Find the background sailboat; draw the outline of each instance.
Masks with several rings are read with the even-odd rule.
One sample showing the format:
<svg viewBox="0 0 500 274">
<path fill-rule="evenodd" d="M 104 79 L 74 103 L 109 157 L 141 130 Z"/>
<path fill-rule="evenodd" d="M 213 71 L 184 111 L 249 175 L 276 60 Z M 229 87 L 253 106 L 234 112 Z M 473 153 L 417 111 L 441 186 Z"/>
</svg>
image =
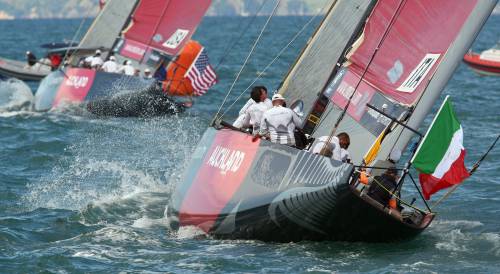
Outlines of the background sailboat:
<svg viewBox="0 0 500 274">
<path fill-rule="evenodd" d="M 109 45 L 110 50 L 107 54 L 113 53 L 119 62 L 130 60 L 136 70 L 141 72 L 147 68 L 153 71 L 159 68 L 167 70 L 171 67 L 180 65 L 175 60 L 187 50 L 186 46 L 212 1 L 181 1 L 177 0 L 167 1 L 144 0 L 140 1 L 120 1 L 114 0 L 108 2 L 83 39 L 79 46 L 86 47 L 93 47 L 97 45 Z M 88 102 L 87 108 L 92 112 L 102 115 L 131 116 L 156 115 L 181 111 L 183 107 L 167 97 L 167 93 L 156 88 L 156 82 L 152 79 L 145 79 L 141 77 L 127 76 L 81 68 L 69 67 L 62 71 L 58 71 L 48 76 L 41 84 L 36 96 L 35 109 L 40 111 L 56 107 L 63 103 L 73 103 Z M 85 55 L 77 50 L 72 55 L 69 63 L 73 66 L 77 66 Z M 168 86 L 170 79 L 164 79 L 164 86 Z M 149 104 L 155 106 L 148 109 Z M 192 57 L 191 62 L 196 61 Z"/>
</svg>

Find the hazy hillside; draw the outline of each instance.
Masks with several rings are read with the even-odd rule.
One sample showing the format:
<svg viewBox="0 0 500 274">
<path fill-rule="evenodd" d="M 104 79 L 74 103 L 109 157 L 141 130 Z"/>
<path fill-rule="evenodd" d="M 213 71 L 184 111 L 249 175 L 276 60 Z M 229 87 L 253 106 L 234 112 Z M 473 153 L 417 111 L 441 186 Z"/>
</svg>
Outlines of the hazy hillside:
<svg viewBox="0 0 500 274">
<path fill-rule="evenodd" d="M 92 17 L 96 15 L 98 11 L 98 4 L 99 0 L 0 0 L 0 19 L 27 18 L 71 18 Z M 212 5 L 207 14 L 213 16 L 220 15 L 251 15 L 255 14 L 265 0 L 213 0 Z M 332 0 L 282 0 L 278 13 L 280 15 L 301 15 L 314 14 L 321 10 L 325 3 Z M 268 0 L 261 13 L 269 13 L 272 9 L 276 1 L 270 1 Z M 500 6 L 498 6 L 494 13 L 500 13 Z"/>
<path fill-rule="evenodd" d="M 98 0 L 4 0 L 0 0 L 0 19 L 25 18 L 64 18 L 87 17 L 92 17 L 96 15 L 98 11 Z M 213 0 L 213 3 L 208 13 L 210 15 L 253 15 L 265 0 Z M 323 6 L 326 0 L 283 0 L 279 10 L 279 15 L 288 15 L 290 14 L 299 15 L 315 13 Z M 271 12 L 274 1 L 267 1 L 268 3 L 263 7 L 263 12 Z"/>
</svg>

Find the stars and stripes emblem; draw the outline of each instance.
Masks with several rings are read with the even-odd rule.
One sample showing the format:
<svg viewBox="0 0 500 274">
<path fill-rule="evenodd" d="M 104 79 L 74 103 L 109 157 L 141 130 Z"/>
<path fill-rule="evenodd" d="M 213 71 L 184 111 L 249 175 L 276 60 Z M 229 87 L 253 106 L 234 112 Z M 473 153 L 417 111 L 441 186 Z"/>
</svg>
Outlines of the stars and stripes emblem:
<svg viewBox="0 0 500 274">
<path fill-rule="evenodd" d="M 187 77 L 190 81 L 194 89 L 194 95 L 199 96 L 204 95 L 211 87 L 217 83 L 217 76 L 214 70 L 210 65 L 208 56 L 204 48 L 200 52 L 196 60 L 187 73 Z"/>
</svg>

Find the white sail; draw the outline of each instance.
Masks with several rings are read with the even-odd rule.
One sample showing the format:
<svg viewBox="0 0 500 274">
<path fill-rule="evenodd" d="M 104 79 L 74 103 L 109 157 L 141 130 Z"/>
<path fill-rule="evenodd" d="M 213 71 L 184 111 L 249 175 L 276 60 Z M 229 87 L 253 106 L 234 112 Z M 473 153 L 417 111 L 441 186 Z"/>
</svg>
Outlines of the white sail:
<svg viewBox="0 0 500 274">
<path fill-rule="evenodd" d="M 84 37 L 79 44 L 79 48 L 95 48 L 102 47 L 111 49 L 116 41 L 129 18 L 130 15 L 134 9 L 138 0 L 111 0 L 106 3 L 103 9 L 96 18 Z M 72 58 L 70 62 L 74 65 L 79 61 L 78 58 Z M 80 56 L 77 51 L 75 56 Z"/>
</svg>

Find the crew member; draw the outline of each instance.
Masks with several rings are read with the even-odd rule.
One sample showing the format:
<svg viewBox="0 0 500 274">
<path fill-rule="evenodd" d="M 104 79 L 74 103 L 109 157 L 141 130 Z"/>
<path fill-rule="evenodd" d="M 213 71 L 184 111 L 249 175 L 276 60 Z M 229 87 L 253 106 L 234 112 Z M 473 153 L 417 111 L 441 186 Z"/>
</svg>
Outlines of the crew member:
<svg viewBox="0 0 500 274">
<path fill-rule="evenodd" d="M 273 107 L 265 112 L 260 123 L 260 132 L 255 136 L 257 137 L 269 135 L 271 141 L 275 143 L 284 144 L 294 146 L 295 142 L 294 131 L 296 127 L 300 126 L 301 122 L 297 115 L 291 109 L 284 107 L 285 99 L 281 94 L 275 94 L 272 98 Z"/>
<path fill-rule="evenodd" d="M 57 69 L 61 65 L 62 61 L 62 57 L 58 54 L 49 54 L 48 57 L 51 63 L 51 70 L 53 71 Z"/>
<path fill-rule="evenodd" d="M 334 136 L 330 139 L 330 143 L 326 144 L 329 136 L 322 136 L 316 139 L 313 145 L 310 150 L 311 153 L 319 154 L 323 154 L 323 156 L 330 157 L 338 161 L 346 162 L 350 162 L 350 156 L 347 150 L 350 144 L 350 138 L 348 134 L 344 132 Z"/>
<path fill-rule="evenodd" d="M 113 73 L 117 73 L 118 69 L 118 65 L 116 61 L 116 57 L 114 56 L 110 56 L 108 60 L 105 62 L 104 63 L 101 68 L 104 72 Z"/>
<path fill-rule="evenodd" d="M 153 78 L 153 76 L 150 69 L 148 68 L 147 67 L 144 71 L 144 78 L 149 79 Z"/>
<path fill-rule="evenodd" d="M 96 50 L 95 55 L 93 57 L 90 65 L 92 69 L 100 69 L 103 64 L 103 61 L 101 57 L 101 50 L 97 49 L 99 50 Z"/>
<path fill-rule="evenodd" d="M 234 127 L 240 128 L 244 128 L 249 126 L 248 121 L 247 112 L 250 106 L 254 104 L 259 103 L 258 102 L 254 100 L 251 95 L 251 97 L 242 108 L 239 113 L 238 117 L 233 124 Z M 260 98 L 264 99 L 260 101 L 265 103 L 270 109 L 273 105 L 271 101 L 267 96 L 267 88 L 264 86 L 256 86 L 252 89 L 251 94 L 256 90 L 260 90 L 261 94 Z"/>
<path fill-rule="evenodd" d="M 133 76 L 135 73 L 135 69 L 132 65 L 132 62 L 129 60 L 127 60 L 123 62 L 123 66 L 120 68 L 118 72 L 126 75 Z"/>
<path fill-rule="evenodd" d="M 382 175 L 374 177 L 372 183 L 371 181 L 370 187 L 368 191 L 368 195 L 380 203 L 384 206 L 388 206 L 391 199 L 391 193 L 395 191 L 397 184 L 398 178 L 398 174 L 397 169 L 393 168 L 388 168 Z"/>
<path fill-rule="evenodd" d="M 251 97 L 256 103 L 251 105 L 246 111 L 245 115 L 244 124 L 248 124 L 252 129 L 252 133 L 258 133 L 260 129 L 260 123 L 262 119 L 264 113 L 273 107 L 266 103 L 266 98 L 268 101 L 267 94 L 261 87 L 257 87 L 252 90 Z"/>
<path fill-rule="evenodd" d="M 29 66 L 33 66 L 37 63 L 37 59 L 35 55 L 32 52 L 28 51 L 26 53 L 27 62 Z"/>
</svg>

